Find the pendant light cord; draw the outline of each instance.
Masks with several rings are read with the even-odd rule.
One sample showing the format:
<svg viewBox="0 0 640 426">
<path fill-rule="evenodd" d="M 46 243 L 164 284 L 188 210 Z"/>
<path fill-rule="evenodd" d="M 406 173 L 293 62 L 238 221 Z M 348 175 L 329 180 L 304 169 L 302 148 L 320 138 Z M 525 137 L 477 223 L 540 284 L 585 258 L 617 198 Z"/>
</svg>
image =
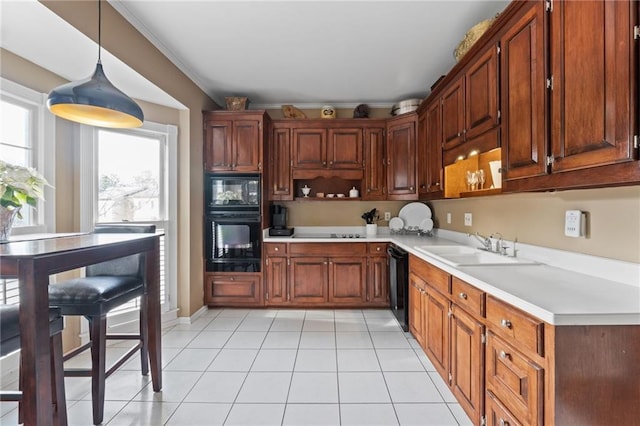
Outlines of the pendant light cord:
<svg viewBox="0 0 640 426">
<path fill-rule="evenodd" d="M 101 0 L 98 0 L 98 63 L 101 63 Z"/>
</svg>

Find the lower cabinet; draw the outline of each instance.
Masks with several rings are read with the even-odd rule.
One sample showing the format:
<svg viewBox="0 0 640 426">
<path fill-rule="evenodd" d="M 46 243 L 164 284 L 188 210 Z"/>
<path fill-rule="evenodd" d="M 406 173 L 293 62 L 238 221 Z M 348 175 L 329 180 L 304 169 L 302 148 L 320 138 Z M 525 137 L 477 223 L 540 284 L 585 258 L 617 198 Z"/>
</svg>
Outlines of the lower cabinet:
<svg viewBox="0 0 640 426">
<path fill-rule="evenodd" d="M 388 306 L 389 284 L 388 267 L 386 257 L 386 243 L 372 248 L 365 243 L 295 243 L 287 244 L 265 243 L 265 303 L 270 306 L 377 307 Z"/>
<path fill-rule="evenodd" d="M 261 273 L 239 273 L 217 272 L 215 273 L 205 273 L 205 304 L 212 306 L 262 306 L 262 296 Z"/>
<path fill-rule="evenodd" d="M 408 297 L 409 319 L 409 330 L 423 349 L 426 347 L 425 341 L 426 313 L 427 296 L 426 287 L 426 283 L 417 275 L 411 272 L 409 275 Z"/>
</svg>

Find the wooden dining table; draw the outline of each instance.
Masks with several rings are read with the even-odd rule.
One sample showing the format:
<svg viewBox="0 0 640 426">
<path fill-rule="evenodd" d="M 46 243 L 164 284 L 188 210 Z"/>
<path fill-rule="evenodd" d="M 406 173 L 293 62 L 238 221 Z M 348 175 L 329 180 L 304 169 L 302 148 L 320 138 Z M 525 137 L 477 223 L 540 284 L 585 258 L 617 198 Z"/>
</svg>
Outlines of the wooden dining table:
<svg viewBox="0 0 640 426">
<path fill-rule="evenodd" d="M 101 233 L 75 234 L 48 234 L 33 238 L 15 237 L 8 242 L 0 243 L 0 278 L 17 278 L 19 282 L 20 309 L 22 399 L 24 425 L 45 426 L 53 424 L 49 330 L 49 318 L 48 287 L 51 275 L 97 263 L 139 253 L 144 257 L 147 281 L 148 307 L 148 330 L 149 360 L 153 390 L 157 392 L 162 389 L 161 361 L 160 258 L 159 252 L 161 232 L 153 234 L 136 233 L 118 234 Z"/>
</svg>

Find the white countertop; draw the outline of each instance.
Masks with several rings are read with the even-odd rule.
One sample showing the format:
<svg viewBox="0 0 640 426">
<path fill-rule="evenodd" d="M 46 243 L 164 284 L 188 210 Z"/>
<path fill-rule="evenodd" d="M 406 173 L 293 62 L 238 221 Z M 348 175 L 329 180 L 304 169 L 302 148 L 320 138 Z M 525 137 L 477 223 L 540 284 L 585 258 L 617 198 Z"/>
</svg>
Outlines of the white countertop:
<svg viewBox="0 0 640 426">
<path fill-rule="evenodd" d="M 365 236 L 364 227 L 298 227 L 295 232 L 299 234 L 360 234 L 360 238 L 309 238 L 271 237 L 265 234 L 264 242 L 308 243 L 313 242 L 337 243 L 348 242 L 391 242 L 439 268 L 553 325 L 585 325 L 640 324 L 640 264 L 601 258 L 522 244 L 518 244 L 518 256 L 542 262 L 536 265 L 453 267 L 417 250 L 416 247 L 423 245 L 476 245 L 464 234 L 448 231 L 436 230 L 434 237 L 410 235 L 391 234 L 387 228 L 379 227 L 377 236 Z"/>
</svg>

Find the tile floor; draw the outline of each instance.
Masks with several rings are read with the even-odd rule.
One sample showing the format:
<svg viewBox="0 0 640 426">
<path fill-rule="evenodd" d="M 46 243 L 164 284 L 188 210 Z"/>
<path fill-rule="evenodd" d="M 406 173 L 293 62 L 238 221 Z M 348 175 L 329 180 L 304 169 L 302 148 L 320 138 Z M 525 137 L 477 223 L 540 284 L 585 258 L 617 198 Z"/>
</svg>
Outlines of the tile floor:
<svg viewBox="0 0 640 426">
<path fill-rule="evenodd" d="M 210 309 L 192 324 L 174 326 L 163 331 L 163 391 L 158 393 L 151 391 L 150 378 L 139 375 L 139 359 L 134 357 L 107 380 L 104 424 L 111 426 L 122 425 L 247 425 L 413 425 L 428 426 L 471 425 L 470 421 L 411 335 L 402 331 L 389 310 L 268 310 Z M 69 425 L 91 425 L 91 400 L 89 378 L 66 378 Z M 14 403 L 1 403 L 0 425 L 14 425 L 18 422 Z M 108 356 L 113 360 L 126 349 L 123 343 L 115 343 L 108 348 Z M 88 355 L 69 361 L 76 364 L 88 362 Z"/>
</svg>

